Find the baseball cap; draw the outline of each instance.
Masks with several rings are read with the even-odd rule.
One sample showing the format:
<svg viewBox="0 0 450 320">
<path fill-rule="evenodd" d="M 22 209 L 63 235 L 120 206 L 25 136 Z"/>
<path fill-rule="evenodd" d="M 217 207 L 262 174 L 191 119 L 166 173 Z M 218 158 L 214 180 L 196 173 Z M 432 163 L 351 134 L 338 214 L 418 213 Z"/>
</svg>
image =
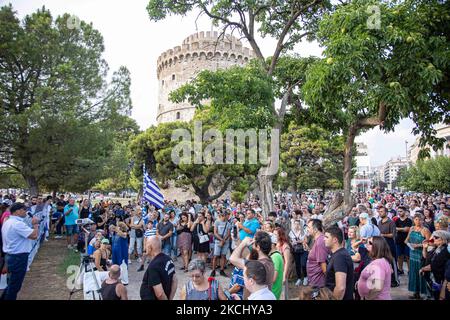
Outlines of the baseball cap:
<svg viewBox="0 0 450 320">
<path fill-rule="evenodd" d="M 361 219 L 369 219 L 369 217 L 368 213 L 364 212 L 360 214 L 359 217 Z"/>
<path fill-rule="evenodd" d="M 105 238 L 106 239 L 104 239 L 100 242 L 103 244 L 109 244 L 109 240 Z"/>
<path fill-rule="evenodd" d="M 22 203 L 16 202 L 10 207 L 10 212 L 13 213 L 19 210 L 24 209 L 27 207 Z"/>
</svg>

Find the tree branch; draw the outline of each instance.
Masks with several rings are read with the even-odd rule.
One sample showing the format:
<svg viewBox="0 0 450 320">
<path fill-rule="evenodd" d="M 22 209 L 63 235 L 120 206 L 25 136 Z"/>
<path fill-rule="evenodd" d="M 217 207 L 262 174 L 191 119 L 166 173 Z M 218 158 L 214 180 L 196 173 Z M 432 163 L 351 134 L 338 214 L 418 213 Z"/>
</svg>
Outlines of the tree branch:
<svg viewBox="0 0 450 320">
<path fill-rule="evenodd" d="M 232 177 L 228 178 L 224 185 L 217 194 L 208 198 L 209 201 L 215 200 L 221 196 L 227 189 L 229 185 L 234 179 L 236 177 Z"/>
<path fill-rule="evenodd" d="M 19 168 L 13 165 L 8 162 L 6 162 L 2 160 L 0 160 L 0 163 L 5 164 L 7 166 L 12 168 L 16 170 L 20 173 L 21 171 Z"/>
<path fill-rule="evenodd" d="M 321 0 L 315 0 L 308 5 L 300 10 L 293 12 L 291 17 L 286 24 L 283 29 L 278 40 L 276 48 L 274 54 L 273 53 L 271 64 L 268 71 L 268 74 L 271 75 L 273 74 L 275 67 L 282 50 L 284 49 L 284 45 L 283 43 L 285 38 L 287 34 L 290 30 L 292 26 L 300 15 Z"/>
<path fill-rule="evenodd" d="M 380 101 L 379 106 L 378 115 L 375 117 L 363 118 L 358 120 L 356 124 L 356 125 L 358 129 L 363 128 L 370 128 L 379 125 L 383 125 L 387 115 L 387 107 L 385 103 Z"/>
</svg>

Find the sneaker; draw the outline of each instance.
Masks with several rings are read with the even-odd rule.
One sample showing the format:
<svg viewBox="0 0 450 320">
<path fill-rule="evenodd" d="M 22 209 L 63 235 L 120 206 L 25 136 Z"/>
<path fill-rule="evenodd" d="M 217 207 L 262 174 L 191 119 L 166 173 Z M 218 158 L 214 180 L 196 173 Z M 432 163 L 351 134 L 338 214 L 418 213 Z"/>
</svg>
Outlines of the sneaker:
<svg viewBox="0 0 450 320">
<path fill-rule="evenodd" d="M 220 270 L 219 274 L 224 277 L 228 277 L 228 275 L 223 271 L 225 270 Z"/>
<path fill-rule="evenodd" d="M 303 281 L 303 286 L 307 286 L 308 284 L 308 279 L 306 276 Z"/>
<path fill-rule="evenodd" d="M 300 279 L 298 279 L 295 284 L 295 286 L 300 286 L 302 284 L 302 280 Z"/>
<path fill-rule="evenodd" d="M 68 249 L 72 249 L 72 245 L 68 245 L 67 247 Z"/>
<path fill-rule="evenodd" d="M 142 263 L 142 258 L 138 258 L 138 262 L 141 263 Z"/>
<path fill-rule="evenodd" d="M 144 265 L 141 265 L 137 270 L 137 272 L 140 272 L 144 270 Z"/>
<path fill-rule="evenodd" d="M 215 277 L 216 275 L 216 273 L 214 269 L 210 274 L 210 277 Z"/>
<path fill-rule="evenodd" d="M 129 259 L 128 262 L 129 265 L 133 264 L 132 263 L 131 259 Z"/>
<path fill-rule="evenodd" d="M 74 252 L 76 253 L 80 252 L 76 249 L 74 249 Z"/>
</svg>

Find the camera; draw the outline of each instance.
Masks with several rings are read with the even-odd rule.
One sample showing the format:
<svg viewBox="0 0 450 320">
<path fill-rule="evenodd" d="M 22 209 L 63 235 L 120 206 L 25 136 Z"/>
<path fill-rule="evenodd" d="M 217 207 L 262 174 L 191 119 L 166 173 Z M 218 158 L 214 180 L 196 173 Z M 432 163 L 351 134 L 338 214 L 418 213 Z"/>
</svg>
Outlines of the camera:
<svg viewBox="0 0 450 320">
<path fill-rule="evenodd" d="M 83 218 L 85 219 L 76 219 L 76 224 L 79 225 L 83 226 L 84 225 L 90 224 L 94 224 L 94 220 L 93 222 L 92 220 L 88 218 Z"/>
</svg>

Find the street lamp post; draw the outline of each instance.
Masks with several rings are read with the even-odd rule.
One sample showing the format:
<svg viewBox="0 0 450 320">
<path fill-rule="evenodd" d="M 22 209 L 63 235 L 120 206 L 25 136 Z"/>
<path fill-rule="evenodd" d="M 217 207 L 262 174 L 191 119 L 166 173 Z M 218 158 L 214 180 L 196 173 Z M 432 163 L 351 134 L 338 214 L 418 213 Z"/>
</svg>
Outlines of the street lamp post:
<svg viewBox="0 0 450 320">
<path fill-rule="evenodd" d="M 363 193 L 365 193 L 365 170 L 363 170 Z"/>
</svg>

